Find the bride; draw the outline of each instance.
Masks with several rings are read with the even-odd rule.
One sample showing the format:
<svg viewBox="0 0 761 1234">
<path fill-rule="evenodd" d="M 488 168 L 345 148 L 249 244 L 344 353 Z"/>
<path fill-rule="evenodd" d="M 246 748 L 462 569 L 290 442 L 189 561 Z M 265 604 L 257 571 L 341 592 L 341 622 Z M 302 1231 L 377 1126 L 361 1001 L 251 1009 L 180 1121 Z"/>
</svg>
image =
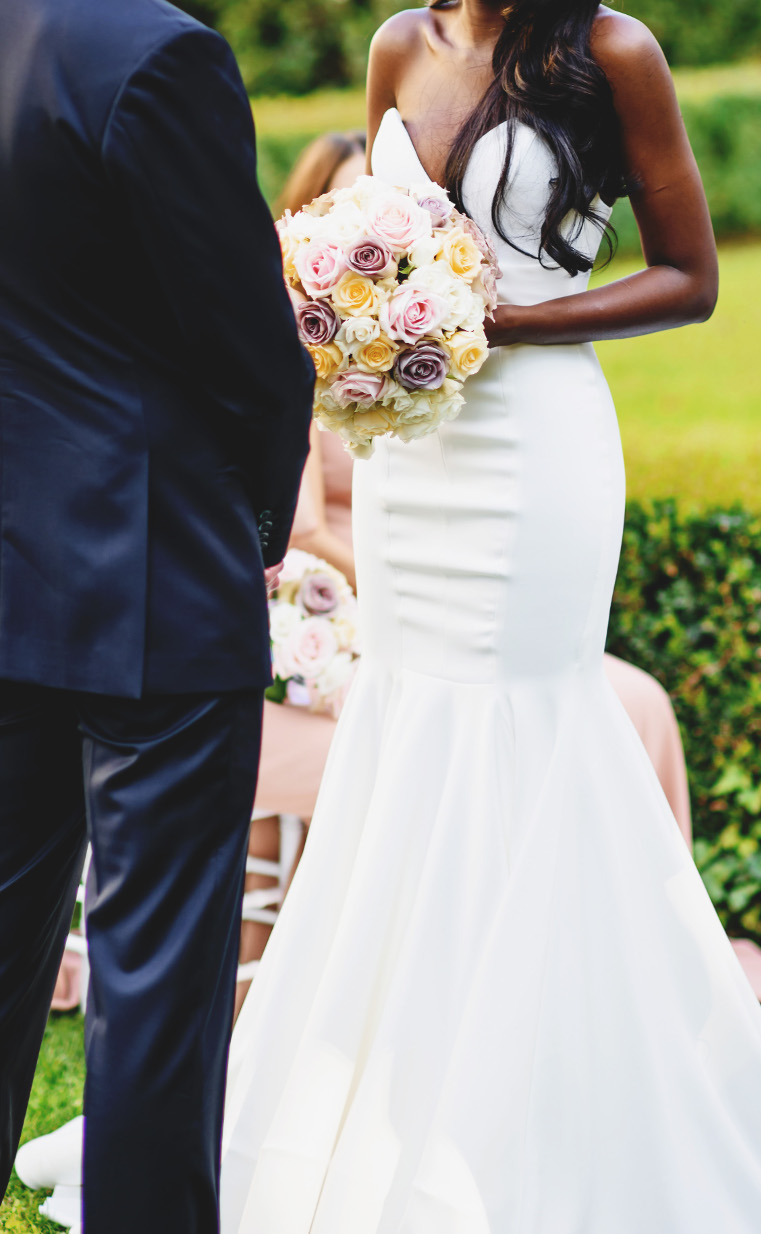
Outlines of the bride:
<svg viewBox="0 0 761 1234">
<path fill-rule="evenodd" d="M 386 439 L 355 470 L 355 535 L 364 645 L 362 667 L 339 724 L 302 865 L 234 1034 L 223 1153 L 223 1234 L 755 1234 L 761 1225 L 761 1011 L 724 935 L 634 729 L 603 674 L 603 649 L 622 532 L 624 476 L 614 409 L 591 343 L 705 320 L 717 299 L 716 255 L 707 208 L 663 55 L 643 25 L 588 0 L 445 0 L 390 19 L 373 41 L 368 78 L 372 173 L 394 184 L 442 183 L 495 243 L 502 273 L 490 358 L 469 384 L 461 418 L 413 445 Z M 648 268 L 597 290 L 586 287 L 613 199 L 630 191 Z"/>
</svg>

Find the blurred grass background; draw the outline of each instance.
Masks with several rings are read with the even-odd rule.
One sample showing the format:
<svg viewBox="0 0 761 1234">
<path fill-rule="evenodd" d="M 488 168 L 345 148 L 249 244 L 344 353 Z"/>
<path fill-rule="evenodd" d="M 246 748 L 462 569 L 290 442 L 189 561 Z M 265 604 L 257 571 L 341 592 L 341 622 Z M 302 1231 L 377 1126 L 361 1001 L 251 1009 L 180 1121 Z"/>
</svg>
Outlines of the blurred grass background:
<svg viewBox="0 0 761 1234">
<path fill-rule="evenodd" d="M 761 510 L 761 299 L 752 290 L 761 281 L 761 241 L 723 245 L 720 249 L 721 286 L 717 309 L 707 324 L 596 345 L 617 407 L 626 463 L 628 498 L 642 500 L 677 495 L 684 511 L 740 502 L 752 510 Z M 620 258 L 597 278 L 603 282 L 640 269 L 642 261 Z"/>
<path fill-rule="evenodd" d="M 46 1029 L 21 1143 L 41 1135 L 48 1134 L 70 1119 L 81 1113 L 84 1079 L 83 1018 L 81 1014 L 52 1015 Z M 14 1173 L 0 1211 L 0 1230 L 5 1234 L 61 1234 L 62 1227 L 40 1216 L 38 1210 L 47 1193 L 28 1191 L 20 1182 Z"/>
</svg>

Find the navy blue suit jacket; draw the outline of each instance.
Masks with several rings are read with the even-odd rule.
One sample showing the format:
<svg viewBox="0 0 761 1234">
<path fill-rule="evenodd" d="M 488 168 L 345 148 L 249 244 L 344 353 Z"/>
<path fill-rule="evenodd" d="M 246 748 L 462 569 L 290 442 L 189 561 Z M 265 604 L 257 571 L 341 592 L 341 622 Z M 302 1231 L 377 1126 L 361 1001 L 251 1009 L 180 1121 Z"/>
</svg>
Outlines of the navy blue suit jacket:
<svg viewBox="0 0 761 1234">
<path fill-rule="evenodd" d="M 226 41 L 163 0 L 0 0 L 0 678 L 134 698 L 145 692 L 214 692 L 261 686 L 269 680 L 269 650 L 263 568 L 284 554 L 308 443 L 313 371 L 298 339 L 283 282 L 277 237 L 256 181 L 254 131 L 245 90 Z"/>
</svg>

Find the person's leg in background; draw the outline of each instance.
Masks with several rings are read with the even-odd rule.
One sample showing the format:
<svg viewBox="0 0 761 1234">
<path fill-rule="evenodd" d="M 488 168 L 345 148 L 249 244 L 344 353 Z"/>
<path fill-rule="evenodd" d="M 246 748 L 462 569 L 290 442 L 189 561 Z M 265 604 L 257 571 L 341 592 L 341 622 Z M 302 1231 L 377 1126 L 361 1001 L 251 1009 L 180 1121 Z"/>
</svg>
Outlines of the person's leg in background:
<svg viewBox="0 0 761 1234">
<path fill-rule="evenodd" d="M 262 697 L 260 691 L 218 696 L 149 697 L 136 701 L 78 696 L 80 717 L 85 736 L 85 778 L 93 853 L 94 889 L 86 904 L 91 976 L 86 1038 L 87 1078 L 85 1094 L 84 1230 L 93 1234 L 216 1234 L 221 1130 L 229 1037 L 232 1020 L 246 852 L 259 753 Z"/>
<path fill-rule="evenodd" d="M 6 1190 L 21 1133 L 36 1064 L 65 943 L 71 921 L 86 848 L 81 743 L 71 697 L 64 692 L 0 680 L 0 1199 Z"/>
</svg>

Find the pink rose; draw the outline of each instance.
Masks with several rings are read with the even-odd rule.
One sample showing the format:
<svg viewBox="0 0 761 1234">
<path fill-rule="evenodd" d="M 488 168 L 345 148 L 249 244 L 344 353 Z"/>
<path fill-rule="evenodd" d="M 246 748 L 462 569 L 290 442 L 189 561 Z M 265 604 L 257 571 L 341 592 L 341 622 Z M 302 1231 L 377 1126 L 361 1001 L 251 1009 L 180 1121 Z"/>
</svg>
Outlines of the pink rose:
<svg viewBox="0 0 761 1234">
<path fill-rule="evenodd" d="M 340 408 L 345 408 L 354 402 L 363 407 L 369 407 L 381 400 L 388 386 L 388 380 L 385 374 L 364 372 L 355 368 L 349 368 L 338 374 L 331 384 L 330 393 Z"/>
<path fill-rule="evenodd" d="M 443 297 L 422 287 L 416 287 L 405 284 L 396 291 L 388 302 L 381 306 L 379 317 L 381 328 L 393 338 L 410 343 L 417 342 L 422 336 L 432 334 L 439 328 L 449 312 L 449 306 Z"/>
<path fill-rule="evenodd" d="M 298 599 L 304 609 L 312 615 L 325 615 L 333 613 L 339 605 L 339 595 L 335 580 L 325 573 L 314 573 L 306 575 L 302 583 L 298 595 Z"/>
<path fill-rule="evenodd" d="M 328 667 L 338 651 L 338 644 L 328 619 L 319 617 L 310 617 L 300 623 L 286 642 L 277 649 L 276 666 L 277 675 L 284 680 L 294 676 L 309 680 L 319 676 Z"/>
<path fill-rule="evenodd" d="M 320 298 L 329 294 L 347 269 L 344 251 L 340 245 L 324 240 L 314 240 L 296 254 L 294 265 L 306 293 L 313 298 Z"/>
<path fill-rule="evenodd" d="M 393 252 L 397 254 L 407 251 L 424 237 L 430 235 L 432 230 L 431 215 L 410 198 L 399 193 L 372 204 L 368 212 L 369 228 L 373 235 L 385 242 Z"/>
</svg>

